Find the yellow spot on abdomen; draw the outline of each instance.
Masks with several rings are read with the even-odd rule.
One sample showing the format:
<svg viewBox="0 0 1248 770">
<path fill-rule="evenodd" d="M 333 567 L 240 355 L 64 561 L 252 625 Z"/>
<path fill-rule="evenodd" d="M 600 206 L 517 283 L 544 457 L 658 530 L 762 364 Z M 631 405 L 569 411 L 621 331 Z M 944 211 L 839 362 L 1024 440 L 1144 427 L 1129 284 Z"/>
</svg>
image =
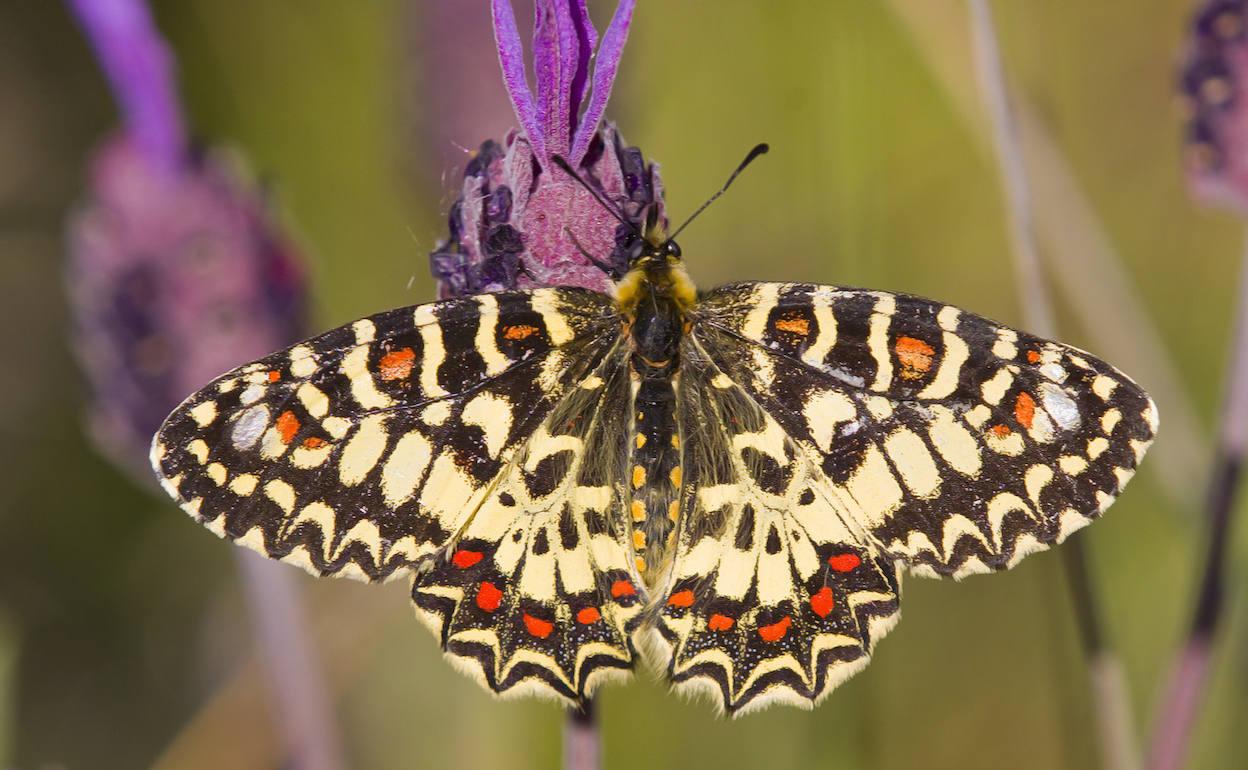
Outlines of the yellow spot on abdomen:
<svg viewBox="0 0 1248 770">
<path fill-rule="evenodd" d="M 632 481 L 634 488 L 640 488 L 645 484 L 646 478 L 645 469 L 639 465 L 635 465 L 632 474 Z"/>
</svg>

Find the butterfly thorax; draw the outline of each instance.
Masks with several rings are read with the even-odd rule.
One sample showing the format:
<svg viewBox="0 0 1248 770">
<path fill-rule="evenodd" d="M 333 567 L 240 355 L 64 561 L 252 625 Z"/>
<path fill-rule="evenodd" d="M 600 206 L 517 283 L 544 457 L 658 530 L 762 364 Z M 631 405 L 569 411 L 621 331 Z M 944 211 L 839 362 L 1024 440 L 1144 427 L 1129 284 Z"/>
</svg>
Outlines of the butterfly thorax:
<svg viewBox="0 0 1248 770">
<path fill-rule="evenodd" d="M 634 267 L 617 285 L 617 294 L 631 349 L 630 363 L 633 395 L 633 440 L 631 444 L 630 478 L 632 539 L 636 568 L 649 585 L 659 584 L 668 569 L 679 512 L 682 471 L 679 428 L 676 420 L 676 385 L 680 364 L 680 344 L 688 323 L 686 313 L 697 297 L 693 285 L 679 261 L 656 258 Z"/>
</svg>

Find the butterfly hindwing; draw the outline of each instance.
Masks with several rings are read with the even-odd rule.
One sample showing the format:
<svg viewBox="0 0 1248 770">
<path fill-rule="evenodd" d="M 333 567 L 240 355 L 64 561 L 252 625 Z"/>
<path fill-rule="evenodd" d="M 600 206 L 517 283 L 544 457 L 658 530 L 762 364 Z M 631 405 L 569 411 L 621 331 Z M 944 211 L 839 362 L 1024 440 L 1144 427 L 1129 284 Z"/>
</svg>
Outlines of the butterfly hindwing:
<svg viewBox="0 0 1248 770">
<path fill-rule="evenodd" d="M 748 283 L 724 286 L 708 294 L 696 309 L 693 335 L 716 365 L 748 392 L 819 465 L 843 514 L 859 523 L 887 554 L 903 559 L 916 574 L 957 576 L 1011 567 L 1026 554 L 1058 542 L 1102 513 L 1127 483 L 1156 433 L 1156 409 L 1147 395 L 1120 371 L 1080 350 L 1022 333 L 953 307 L 911 296 L 804 284 Z"/>
<path fill-rule="evenodd" d="M 332 331 L 225 374 L 186 401 L 169 416 L 153 443 L 153 464 L 162 483 L 190 514 L 219 534 L 273 557 L 297 563 L 315 574 L 345 574 L 377 581 L 433 555 L 456 534 L 517 449 L 537 427 L 563 392 L 589 373 L 613 342 L 608 298 L 586 291 L 548 289 L 443 301 L 378 314 Z"/>
<path fill-rule="evenodd" d="M 678 393 L 686 482 L 674 564 L 665 599 L 656 603 L 659 630 L 670 651 L 669 674 L 677 688 L 710 689 L 728 712 L 737 714 L 778 701 L 810 706 L 867 663 L 874 644 L 898 619 L 898 583 L 892 560 L 879 554 L 854 524 L 840 514 L 816 465 L 748 393 L 724 374 L 694 340 L 687 340 L 682 349 L 682 371 Z"/>
<path fill-rule="evenodd" d="M 593 373 L 567 392 L 521 449 L 462 532 L 453 552 L 416 578 L 412 596 L 422 615 L 440 635 L 444 649 L 470 663 L 469 669 L 496 692 L 523 694 L 537 689 L 581 706 L 601 681 L 631 667 L 636 653 L 628 636 L 644 601 L 627 546 L 628 528 L 622 515 L 627 452 L 630 390 L 625 345 L 617 344 Z"/>
</svg>

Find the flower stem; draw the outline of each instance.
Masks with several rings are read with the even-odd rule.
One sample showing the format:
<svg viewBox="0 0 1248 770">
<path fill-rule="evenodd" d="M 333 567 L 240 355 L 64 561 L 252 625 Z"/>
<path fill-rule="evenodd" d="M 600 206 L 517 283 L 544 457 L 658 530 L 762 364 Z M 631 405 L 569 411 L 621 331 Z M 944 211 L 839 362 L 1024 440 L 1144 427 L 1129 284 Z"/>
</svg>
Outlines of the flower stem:
<svg viewBox="0 0 1248 770">
<path fill-rule="evenodd" d="M 980 92 L 990 117 L 993 145 L 998 161 L 1010 217 L 1010 232 L 1016 279 L 1025 326 L 1044 337 L 1056 337 L 1055 317 L 1040 264 L 1026 163 L 1010 103 L 994 22 L 988 0 L 968 0 L 974 48 L 974 61 Z M 1125 681 L 1118 658 L 1106 643 L 1100 620 L 1095 584 L 1088 567 L 1087 547 L 1077 538 L 1063 545 L 1063 561 L 1089 672 L 1097 712 L 1104 766 L 1113 770 L 1129 770 L 1139 766 Z"/>
<path fill-rule="evenodd" d="M 288 767 L 294 770 L 339 770 L 345 766 L 326 685 L 309 638 L 309 626 L 304 612 L 299 588 L 289 567 L 273 563 L 252 552 L 238 549 L 238 564 L 243 580 L 255 634 L 269 682 L 274 713 L 286 745 Z"/>
<path fill-rule="evenodd" d="M 585 707 L 578 709 L 569 709 L 566 715 L 563 734 L 564 770 L 598 770 L 601 766 L 601 735 L 596 716 L 593 699 L 586 701 Z"/>
<path fill-rule="evenodd" d="M 1233 335 L 1220 435 L 1206 497 L 1209 530 L 1202 575 L 1187 639 L 1175 656 L 1160 715 L 1154 727 L 1147 764 L 1148 770 L 1173 770 L 1182 766 L 1199 709 L 1208 685 L 1213 641 L 1223 618 L 1227 550 L 1233 513 L 1237 497 L 1245 452 L 1248 447 L 1248 247 L 1246 243 L 1240 278 L 1236 325 Z"/>
<path fill-rule="evenodd" d="M 129 132 L 152 165 L 174 170 L 182 164 L 187 143 L 175 80 L 173 58 L 155 26 L 144 0 L 70 0 L 71 7 L 88 38 L 109 81 Z"/>
</svg>

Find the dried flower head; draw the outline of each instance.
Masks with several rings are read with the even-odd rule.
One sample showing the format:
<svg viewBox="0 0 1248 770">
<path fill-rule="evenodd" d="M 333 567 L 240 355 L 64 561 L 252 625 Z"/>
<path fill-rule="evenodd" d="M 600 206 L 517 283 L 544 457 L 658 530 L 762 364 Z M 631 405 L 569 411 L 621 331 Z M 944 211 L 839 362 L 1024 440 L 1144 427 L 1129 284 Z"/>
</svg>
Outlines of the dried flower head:
<svg viewBox="0 0 1248 770">
<path fill-rule="evenodd" d="M 533 53 L 536 94 L 529 89 L 520 38 L 510 0 L 493 0 L 492 7 L 496 42 L 504 79 L 520 128 L 509 133 L 502 144 L 488 139 L 466 165 L 461 193 L 449 211 L 449 236 L 431 255 L 431 267 L 442 297 L 543 285 L 572 285 L 606 291 L 628 264 L 622 238 L 633 229 L 620 223 L 586 190 L 552 163 L 553 156 L 564 157 L 592 187 L 618 206 L 626 219 L 638 229 L 648 220 L 664 223 L 661 182 L 654 164 L 647 163 L 640 149 L 628 146 L 611 123 L 601 124 L 631 20 L 635 0 L 621 1 L 597 51 L 597 61 L 590 70 L 597 39 L 583 0 L 536 0 Z"/>
<path fill-rule="evenodd" d="M 1248 213 L 1248 99 L 1244 98 L 1244 85 L 1248 78 L 1248 0 L 1211 0 L 1195 14 L 1192 24 L 1190 48 L 1184 62 L 1179 83 L 1185 116 L 1186 163 L 1193 192 L 1200 199 Z"/>
</svg>

